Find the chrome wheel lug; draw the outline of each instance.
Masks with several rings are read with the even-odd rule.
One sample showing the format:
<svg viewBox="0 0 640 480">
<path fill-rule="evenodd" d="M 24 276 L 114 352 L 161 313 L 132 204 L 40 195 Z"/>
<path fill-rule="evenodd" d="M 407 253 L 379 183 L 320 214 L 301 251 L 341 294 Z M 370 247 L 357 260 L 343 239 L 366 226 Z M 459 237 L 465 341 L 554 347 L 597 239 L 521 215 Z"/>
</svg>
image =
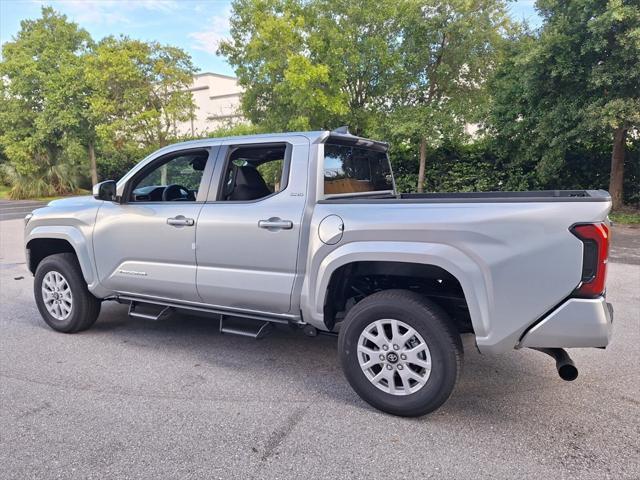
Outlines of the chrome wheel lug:
<svg viewBox="0 0 640 480">
<path fill-rule="evenodd" d="M 398 349 L 399 351 L 399 346 L 395 344 L 393 345 L 393 349 L 397 351 Z"/>
<path fill-rule="evenodd" d="M 407 358 L 406 354 L 401 354 L 400 356 L 402 360 L 406 360 Z"/>
<path fill-rule="evenodd" d="M 403 364 L 402 366 L 401 364 L 397 366 L 398 371 L 399 370 L 402 370 L 403 368 Z"/>
<path fill-rule="evenodd" d="M 384 361 L 385 357 L 382 353 L 381 355 L 380 353 L 379 358 L 381 361 Z"/>
<path fill-rule="evenodd" d="M 387 368 L 388 370 L 392 370 L 393 368 L 393 366 L 389 364 L 388 363 Z"/>
<path fill-rule="evenodd" d="M 383 345 L 383 347 L 382 347 L 384 351 L 387 351 L 389 349 L 388 345 Z"/>
</svg>

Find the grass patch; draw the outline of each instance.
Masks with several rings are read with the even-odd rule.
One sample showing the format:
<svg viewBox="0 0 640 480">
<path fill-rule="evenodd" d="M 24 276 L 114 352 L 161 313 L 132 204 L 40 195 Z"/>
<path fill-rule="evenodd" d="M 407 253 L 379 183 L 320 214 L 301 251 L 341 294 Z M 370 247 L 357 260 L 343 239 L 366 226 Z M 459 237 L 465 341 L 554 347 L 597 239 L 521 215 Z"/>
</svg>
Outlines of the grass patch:
<svg viewBox="0 0 640 480">
<path fill-rule="evenodd" d="M 0 200 L 10 200 L 10 193 L 11 187 L 6 185 L 0 185 Z M 46 196 L 44 197 L 36 197 L 25 199 L 26 200 L 32 200 L 46 202 L 66 197 L 64 196 Z M 92 193 L 88 190 L 82 189 L 78 189 L 77 191 L 65 196 L 75 196 L 88 195 Z"/>
<path fill-rule="evenodd" d="M 609 214 L 610 218 L 614 224 L 625 224 L 629 225 L 636 224 L 640 224 L 640 210 L 634 209 L 623 209 L 616 211 Z"/>
</svg>

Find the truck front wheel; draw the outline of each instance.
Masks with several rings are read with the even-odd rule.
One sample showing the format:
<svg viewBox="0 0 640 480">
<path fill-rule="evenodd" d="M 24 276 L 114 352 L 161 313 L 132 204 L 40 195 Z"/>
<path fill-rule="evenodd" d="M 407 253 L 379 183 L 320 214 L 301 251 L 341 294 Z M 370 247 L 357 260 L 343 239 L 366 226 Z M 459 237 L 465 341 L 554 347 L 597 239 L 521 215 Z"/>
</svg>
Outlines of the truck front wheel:
<svg viewBox="0 0 640 480">
<path fill-rule="evenodd" d="M 95 322 L 100 312 L 101 302 L 89 292 L 76 257 L 71 253 L 61 253 L 49 256 L 42 260 L 36 270 L 34 281 L 34 295 L 39 312 L 46 323 L 54 330 L 66 333 L 73 333 L 90 328 Z"/>
<path fill-rule="evenodd" d="M 366 402 L 385 412 L 401 416 L 420 416 L 434 411 L 448 399 L 457 382 L 462 360 L 462 347 L 459 335 L 443 310 L 432 302 L 416 293 L 404 290 L 388 290 L 373 294 L 356 304 L 348 313 L 339 331 L 339 354 L 344 372 L 351 386 Z"/>
</svg>

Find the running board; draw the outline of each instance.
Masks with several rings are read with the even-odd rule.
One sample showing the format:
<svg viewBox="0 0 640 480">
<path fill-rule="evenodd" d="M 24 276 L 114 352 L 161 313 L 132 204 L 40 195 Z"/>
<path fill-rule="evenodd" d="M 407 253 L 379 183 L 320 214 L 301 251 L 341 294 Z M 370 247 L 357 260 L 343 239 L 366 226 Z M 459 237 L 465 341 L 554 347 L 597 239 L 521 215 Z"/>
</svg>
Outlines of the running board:
<svg viewBox="0 0 640 480">
<path fill-rule="evenodd" d="M 139 311 L 136 311 L 136 308 L 142 305 L 146 306 L 150 306 L 150 304 L 140 303 L 142 302 L 131 301 L 129 305 L 129 309 L 128 313 L 129 317 L 138 318 L 155 321 L 159 320 L 168 316 L 174 311 L 173 307 L 167 306 L 161 309 L 157 314 L 151 313 L 143 313 Z"/>
<path fill-rule="evenodd" d="M 233 334 L 258 339 L 264 338 L 269 333 L 273 330 L 273 323 L 269 321 L 262 321 L 256 325 L 255 321 L 252 320 L 248 321 L 242 319 L 220 315 L 220 325 L 219 330 L 221 334 Z"/>
<path fill-rule="evenodd" d="M 229 315 L 238 318 L 257 320 L 263 322 L 278 323 L 288 325 L 305 325 L 300 316 L 288 314 L 272 314 L 248 310 L 234 309 L 202 304 L 198 304 L 191 302 L 181 302 L 151 297 L 147 298 L 126 294 L 119 294 L 112 298 L 115 301 L 126 304 L 132 302 L 141 305 L 148 305 L 162 307 L 171 307 L 175 310 L 188 310 L 206 313 L 219 318 L 220 315 Z"/>
</svg>

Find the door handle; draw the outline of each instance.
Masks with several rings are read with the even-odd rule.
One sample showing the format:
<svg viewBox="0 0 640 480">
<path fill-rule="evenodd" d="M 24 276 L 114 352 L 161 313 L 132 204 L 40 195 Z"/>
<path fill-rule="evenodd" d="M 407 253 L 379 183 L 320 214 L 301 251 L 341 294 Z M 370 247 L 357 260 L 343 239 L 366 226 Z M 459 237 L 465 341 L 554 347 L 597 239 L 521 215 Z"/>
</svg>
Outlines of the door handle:
<svg viewBox="0 0 640 480">
<path fill-rule="evenodd" d="M 193 226 L 195 223 L 194 219 L 190 218 L 187 218 L 182 215 L 179 215 L 175 217 L 171 217 L 167 219 L 167 224 L 173 226 Z"/>
<path fill-rule="evenodd" d="M 270 231 L 274 231 L 283 229 L 285 230 L 289 230 L 293 228 L 293 222 L 289 220 L 283 220 L 278 217 L 272 217 L 266 220 L 259 220 L 258 224 L 259 228 L 263 228 Z"/>
</svg>

